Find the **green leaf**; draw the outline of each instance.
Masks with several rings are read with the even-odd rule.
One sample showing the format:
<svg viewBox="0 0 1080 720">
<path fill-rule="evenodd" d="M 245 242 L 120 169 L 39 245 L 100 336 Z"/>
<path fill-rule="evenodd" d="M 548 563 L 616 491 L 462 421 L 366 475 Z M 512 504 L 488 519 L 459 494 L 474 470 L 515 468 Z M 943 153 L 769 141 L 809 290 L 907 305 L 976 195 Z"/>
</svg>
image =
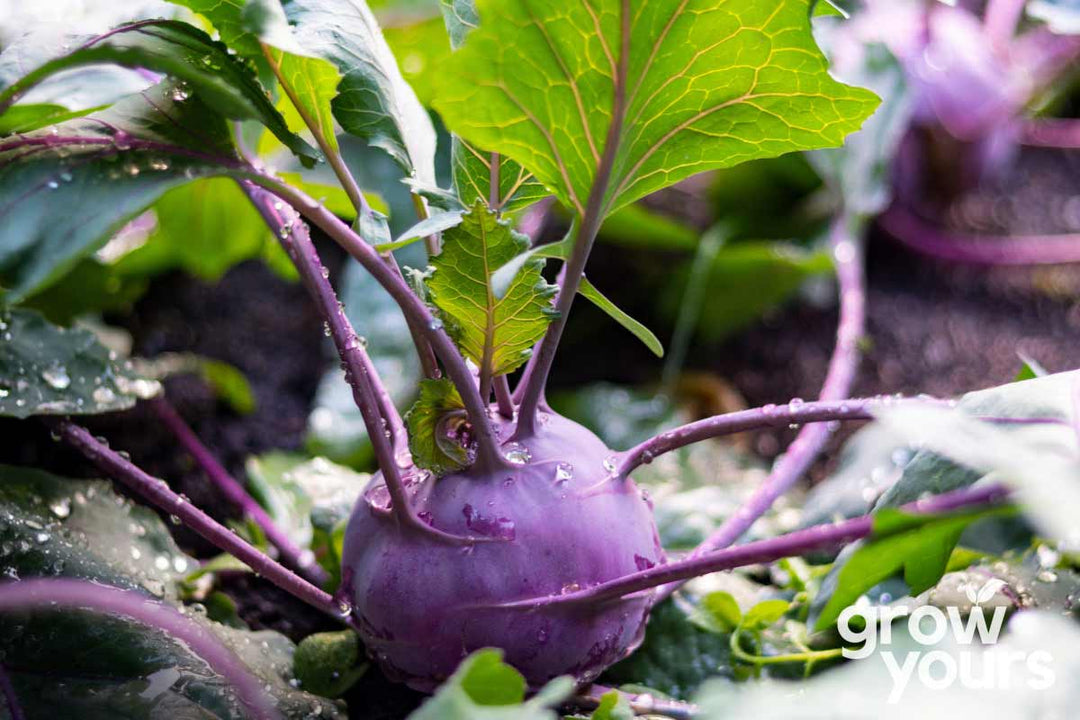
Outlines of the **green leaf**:
<svg viewBox="0 0 1080 720">
<path fill-rule="evenodd" d="M 788 601 L 780 599 L 771 599 L 760 602 L 747 611 L 741 623 L 742 627 L 748 630 L 758 630 L 763 629 L 775 623 L 790 609 L 791 605 Z"/>
<path fill-rule="evenodd" d="M 366 671 L 367 665 L 361 664 L 360 647 L 357 635 L 351 629 L 334 632 L 326 632 L 310 635 L 298 644 L 294 657 L 295 673 L 300 685 L 305 691 L 331 698 L 338 697 L 346 692 Z"/>
<path fill-rule="evenodd" d="M 493 199 L 491 190 L 492 166 L 497 157 L 455 135 L 451 153 L 454 189 L 458 197 L 467 208 L 480 200 L 491 207 L 509 213 L 513 213 L 551 194 L 534 176 L 517 162 L 504 155 L 498 156 L 497 179 L 498 191 Z M 469 31 L 477 26 L 479 22 L 474 0 L 439 0 L 447 31 L 450 35 L 451 45 L 455 50 L 460 47 Z M 435 88 L 433 99 L 438 96 L 441 85 Z"/>
<path fill-rule="evenodd" d="M 708 270 L 704 300 L 697 328 L 698 337 L 708 342 L 718 342 L 757 319 L 767 310 L 777 307 L 792 296 L 807 278 L 832 272 L 833 266 L 828 254 L 822 251 L 809 251 L 785 242 L 759 241 L 741 241 L 726 244 L 718 250 Z M 671 317 L 677 317 L 692 266 L 692 258 L 675 270 L 661 302 L 662 310 Z"/>
<path fill-rule="evenodd" d="M 554 314 L 551 299 L 557 288 L 543 280 L 541 260 L 531 260 L 517 273 L 503 297 L 497 297 L 492 280 L 493 272 L 512 260 L 528 247 L 528 240 L 478 202 L 470 212 L 462 216 L 462 223 L 443 233 L 441 253 L 430 261 L 434 270 L 427 282 L 431 299 L 465 356 L 475 362 L 486 376 L 496 376 L 511 372 L 526 361 L 534 344 L 542 336 Z"/>
<path fill-rule="evenodd" d="M 409 25 L 394 25 L 383 28 L 384 36 L 394 55 L 398 60 L 403 76 L 415 92 L 419 100 L 425 107 L 429 107 L 437 91 L 441 78 L 441 68 L 450 54 L 451 49 L 446 29 L 440 17 L 431 17 Z"/>
<path fill-rule="evenodd" d="M 582 216 L 613 121 L 622 119 L 622 130 L 611 134 L 615 147 L 613 170 L 601 207 L 601 216 L 647 194 L 699 172 L 799 150 L 839 145 L 873 110 L 878 101 L 871 93 L 833 81 L 810 33 L 808 1 L 717 3 L 706 0 L 659 0 L 634 5 L 633 16 L 622 18 L 632 5 L 626 0 L 601 0 L 595 3 L 549 3 L 539 6 L 507 0 L 482 0 L 478 5 L 481 22 L 447 64 L 445 85 L 434 103 L 450 129 L 471 143 L 514 158 L 554 191 L 564 205 Z M 624 102 L 616 102 L 616 85 L 626 94 Z"/>
<path fill-rule="evenodd" d="M 323 533 L 322 542 L 327 543 L 327 536 L 338 523 L 348 518 L 356 499 L 370 477 L 333 463 L 323 458 L 310 458 L 300 455 L 274 451 L 260 456 L 248 458 L 245 465 L 249 491 L 275 521 L 299 547 L 312 549 L 317 555 L 330 549 L 317 543 L 319 531 Z"/>
<path fill-rule="evenodd" d="M 120 365 L 90 331 L 77 328 L 66 329 L 54 326 L 37 313 L 22 309 L 15 309 L 6 313 L 0 312 L 0 415 L 24 418 L 36 415 L 77 415 L 110 412 L 131 407 L 139 400 L 154 396 L 161 391 L 159 383 L 138 377 L 129 367 Z"/>
<path fill-rule="evenodd" d="M 587 278 L 583 277 L 580 284 L 579 293 L 588 299 L 594 304 L 636 337 L 654 354 L 658 357 L 664 357 L 664 350 L 662 344 L 652 331 L 620 309 L 597 289 Z"/>
<path fill-rule="evenodd" d="M 963 530 L 975 520 L 1009 514 L 1013 508 L 995 508 L 933 516 L 908 514 L 888 507 L 875 514 L 872 536 L 868 539 L 848 548 L 834 564 L 813 604 L 810 623 L 816 631 L 833 626 L 843 609 L 854 603 L 867 590 L 901 571 L 912 595 L 920 593 L 933 586 L 944 574 L 951 554 Z"/>
<path fill-rule="evenodd" d="M 170 190 L 155 202 L 153 208 L 156 223 L 147 241 L 113 261 L 116 272 L 128 277 L 156 275 L 167 270 L 178 268 L 209 281 L 217 281 L 233 266 L 246 260 L 285 253 L 261 217 L 236 183 L 230 179 L 221 177 L 199 180 Z"/>
<path fill-rule="evenodd" d="M 363 0 L 293 0 L 288 6 L 289 19 L 294 22 L 297 39 L 306 50 L 330 61 L 340 72 L 343 77 L 332 105 L 334 117 L 346 132 L 364 138 L 390 155 L 406 173 L 427 184 L 435 185 L 434 157 L 436 137 L 430 118 L 403 77 L 371 11 Z"/>
<path fill-rule="evenodd" d="M 0 143 L 0 287 L 0 302 L 14 304 L 47 286 L 108 239 L 167 191 L 200 177 L 249 172 L 235 157 L 227 123 L 195 95 L 189 96 L 167 81 L 98 113 Z"/>
<path fill-rule="evenodd" d="M 495 160 L 495 155 L 478 149 L 460 138 L 454 137 L 451 155 L 454 191 L 464 205 L 471 206 L 480 201 L 492 208 L 512 214 L 552 194 L 534 176 L 513 159 L 502 155 L 498 156 L 498 192 L 492 205 L 491 199 L 492 164 Z"/>
<path fill-rule="evenodd" d="M 162 713 L 183 717 L 240 720 L 247 716 L 227 682 L 178 641 L 157 630 L 123 617 L 88 612 L 44 610 L 32 613 L 0 614 L 0 656 L 27 718 L 77 717 L 83 720 L 160 717 Z M 0 466 L 0 564 L 7 580 L 44 576 L 61 576 L 87 580 L 145 594 L 176 606 L 180 579 L 196 563 L 178 550 L 164 522 L 151 509 L 135 506 L 112 491 L 108 483 L 60 478 L 34 469 Z M 343 719 L 340 707 L 291 687 L 293 644 L 280 634 L 227 627 L 206 619 L 200 606 L 190 606 L 184 613 L 225 645 L 256 675 L 285 719 L 296 720 L 315 715 Z"/>
<path fill-rule="evenodd" d="M 444 211 L 434 213 L 414 225 L 396 238 L 393 242 L 376 245 L 375 249 L 380 253 L 392 251 L 405 247 L 428 236 L 445 231 L 460 224 L 462 220 L 463 211 Z"/>
<path fill-rule="evenodd" d="M 599 232 L 599 238 L 616 245 L 633 248 L 664 250 L 674 250 L 692 252 L 696 250 L 699 243 L 699 234 L 692 228 L 675 220 L 651 211 L 639 203 L 624 206 L 607 217 Z"/>
<path fill-rule="evenodd" d="M 989 474 L 1016 487 L 1027 518 L 1035 522 L 1047 537 L 1071 543 L 1080 536 L 1080 522 L 1071 508 L 1080 506 L 1080 456 L 1075 429 L 1077 411 L 1072 403 L 1080 372 L 1070 371 L 966 394 L 954 408 L 909 403 L 875 412 L 882 426 L 893 432 L 899 445 L 914 444 L 920 448 L 899 479 L 878 501 L 877 507 L 897 506 L 929 492 L 938 493 L 967 486 Z M 1036 419 L 1044 422 L 992 423 L 982 418 L 1026 420 Z"/>
<path fill-rule="evenodd" d="M 626 683 L 643 684 L 675 698 L 687 700 L 704 681 L 711 677 L 733 677 L 733 670 L 729 637 L 699 628 L 675 600 L 668 599 L 651 611 L 644 642 L 631 656 L 608 669 L 599 680 L 600 684 L 619 685 Z"/>
<path fill-rule="evenodd" d="M 287 128 L 283 118 L 275 109 L 249 67 L 228 53 L 224 44 L 214 41 L 204 32 L 187 23 L 167 20 L 133 24 L 94 38 L 69 40 L 78 48 L 34 69 L 20 80 L 0 91 L 0 108 L 10 103 L 35 84 L 55 73 L 92 64 L 111 63 L 164 73 L 186 84 L 183 91 L 196 95 L 208 106 L 232 120 L 256 120 L 262 123 L 296 154 L 313 163 L 320 154 Z"/>
<path fill-rule="evenodd" d="M 236 367 L 228 363 L 207 358 L 202 358 L 200 364 L 200 373 L 204 380 L 214 391 L 216 396 L 222 400 L 240 415 L 249 415 L 256 410 L 256 400 L 249 382 L 244 374 Z"/>
<path fill-rule="evenodd" d="M 610 691 L 602 696 L 599 704 L 597 708 L 590 716 L 590 720 L 633 720 L 635 715 L 627 699 L 617 691 Z"/>
<path fill-rule="evenodd" d="M 267 52 L 267 56 L 286 93 L 303 118 L 306 125 L 314 126 L 328 146 L 335 153 L 338 149 L 335 124 L 331 104 L 337 93 L 337 88 L 342 76 L 331 63 L 324 60 L 286 52 L 271 47 Z"/>
<path fill-rule="evenodd" d="M 420 382 L 419 397 L 405 416 L 409 439 L 409 449 L 416 464 L 440 476 L 467 467 L 469 460 L 466 450 L 457 439 L 456 431 L 465 420 L 464 404 L 453 383 L 445 379 L 425 379 Z"/>
<path fill-rule="evenodd" d="M 27 133 L 49 125 L 75 118 L 102 108 L 95 108 L 77 111 L 70 111 L 63 105 L 46 103 L 32 104 L 28 103 L 11 106 L 0 114 L 0 136 L 5 136 L 17 133 Z"/>
<path fill-rule="evenodd" d="M 567 677 L 556 678 L 543 688 L 528 702 L 524 701 L 526 684 L 523 676 L 511 667 L 502 662 L 502 650 L 485 649 L 474 652 L 466 658 L 442 687 L 415 712 L 409 715 L 409 720 L 557 720 L 557 714 L 548 708 L 566 699 L 573 690 L 573 682 Z"/>
<path fill-rule="evenodd" d="M 1020 381 L 1029 380 L 1048 375 L 1048 372 L 1039 362 L 1023 353 L 1018 353 L 1022 363 L 1022 367 L 1013 381 Z"/>
<path fill-rule="evenodd" d="M 722 633 L 731 633 L 743 623 L 742 612 L 736 600 L 728 591 L 717 591 L 708 594 L 700 601 L 698 619 L 700 624 L 709 629 Z"/>
</svg>

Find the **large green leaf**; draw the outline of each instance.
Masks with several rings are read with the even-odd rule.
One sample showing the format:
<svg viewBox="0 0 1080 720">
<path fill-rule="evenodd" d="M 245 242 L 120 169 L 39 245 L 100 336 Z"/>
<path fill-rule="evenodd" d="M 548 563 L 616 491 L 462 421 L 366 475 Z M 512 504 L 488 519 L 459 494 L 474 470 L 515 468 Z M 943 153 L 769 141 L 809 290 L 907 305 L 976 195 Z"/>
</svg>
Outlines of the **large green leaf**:
<svg viewBox="0 0 1080 720">
<path fill-rule="evenodd" d="M 156 223 L 144 243 L 115 259 L 112 265 L 117 274 L 126 277 L 150 276 L 173 268 L 179 268 L 207 280 L 215 281 L 237 263 L 254 258 L 266 258 L 271 268 L 292 267 L 278 242 L 237 184 L 228 178 L 210 178 L 195 181 L 168 191 L 152 207 Z"/>
<path fill-rule="evenodd" d="M 293 0 L 287 7 L 289 18 L 295 23 L 297 39 L 304 49 L 334 63 L 343 77 L 332 105 L 334 116 L 345 131 L 363 138 L 386 152 L 410 175 L 425 184 L 435 185 L 434 159 L 436 136 L 430 118 L 403 77 L 374 17 L 364 0 Z"/>
<path fill-rule="evenodd" d="M 869 539 L 849 547 L 834 564 L 814 601 L 812 612 L 814 629 L 822 630 L 834 624 L 842 611 L 875 585 L 901 572 L 912 595 L 923 592 L 939 581 L 946 570 L 950 556 L 963 530 L 975 520 L 1012 513 L 1013 508 L 999 508 L 967 511 L 941 516 L 912 515 L 888 507 L 875 514 L 872 534 Z"/>
<path fill-rule="evenodd" d="M 55 73 L 94 64 L 111 63 L 165 73 L 185 83 L 183 92 L 195 94 L 207 105 L 228 118 L 236 120 L 256 120 L 262 123 L 296 154 L 313 162 L 319 153 L 289 130 L 280 114 L 276 111 L 248 65 L 228 53 L 225 45 L 214 41 L 204 32 L 185 22 L 161 20 L 132 24 L 91 39 L 69 39 L 77 48 L 34 69 L 22 78 L 0 91 L 0 109 L 9 103 L 35 84 Z"/>
<path fill-rule="evenodd" d="M 0 143 L 0 302 L 14 303 L 50 284 L 82 258 L 97 249 L 130 220 L 168 190 L 200 177 L 243 173 L 249 169 L 235 157 L 228 124 L 196 95 L 192 94 L 167 81 L 100 112 Z"/>
<path fill-rule="evenodd" d="M 543 334 L 554 313 L 550 303 L 556 287 L 547 283 L 541 275 L 542 261 L 537 258 L 525 263 L 502 294 L 496 293 L 492 277 L 494 271 L 511 261 L 528 247 L 528 240 L 478 201 L 460 224 L 443 232 L 441 253 L 431 260 L 434 270 L 427 282 L 431 299 L 465 356 L 475 362 L 487 376 L 494 376 L 511 372 L 526 361 L 533 346 Z"/>
<path fill-rule="evenodd" d="M 268 58 L 286 93 L 301 115 L 305 123 L 317 130 L 319 135 L 331 150 L 336 152 L 338 148 L 335 125 L 331 103 L 337 95 L 337 89 L 341 76 L 332 64 L 324 60 L 287 52 L 274 48 L 267 51 Z"/>
<path fill-rule="evenodd" d="M 529 700 L 525 701 L 526 682 L 516 670 L 502 662 L 502 650 L 484 649 L 473 653 L 463 661 L 457 670 L 438 691 L 415 712 L 409 716 L 409 720 L 556 720 L 557 714 L 549 708 L 566 699 L 572 691 L 574 683 L 567 677 L 557 678 L 541 689 Z"/>
<path fill-rule="evenodd" d="M 833 81 L 810 33 L 808 0 L 648 0 L 632 4 L 627 0 L 570 3 L 482 0 L 478 5 L 481 22 L 449 62 L 444 87 L 435 103 L 451 130 L 479 146 L 510 156 L 535 174 L 568 207 L 582 215 L 614 121 L 623 125 L 609 140 L 616 143 L 611 178 L 601 208 L 606 213 L 694 173 L 793 151 L 839 145 L 872 111 L 878 102 L 871 93 Z"/>
<path fill-rule="evenodd" d="M 490 152 L 478 148 L 455 135 L 453 139 L 452 156 L 454 188 L 460 200 L 467 206 L 471 206 L 478 200 L 482 200 L 493 208 L 508 212 L 519 210 L 551 194 L 533 175 L 514 160 L 504 155 L 494 155 Z M 439 0 L 451 45 L 455 50 L 460 47 L 469 31 L 479 23 L 474 0 Z M 493 176 L 492 167 L 497 162 L 497 192 L 493 195 L 491 189 Z M 436 87 L 435 98 L 439 94 Z"/>
<path fill-rule="evenodd" d="M 180 642 L 157 630 L 123 617 L 90 612 L 45 610 L 38 612 L 0 615 L 0 655 L 26 718 L 77 717 L 84 720 L 147 719 L 167 716 L 232 720 L 246 717 L 227 682 Z M 0 565 L 7 581 L 45 575 L 78 578 L 152 596 L 176 605 L 179 580 L 197 564 L 178 549 L 158 515 L 116 495 L 107 483 L 59 478 L 37 470 L 0 465 Z M 207 620 L 202 606 L 191 606 L 183 611 L 230 649 L 256 675 L 282 715 L 291 720 L 312 717 L 342 718 L 343 714 L 337 705 L 293 688 L 292 643 L 278 633 L 229 628 Z"/>
<path fill-rule="evenodd" d="M 161 391 L 157 382 L 141 378 L 128 368 L 115 361 L 112 354 L 89 331 L 77 328 L 65 329 L 53 325 L 34 311 L 15 309 L 7 312 L 0 311 L 0 415 L 23 418 L 38 415 L 72 415 L 101 413 L 125 409 Z"/>
<path fill-rule="evenodd" d="M 702 340 L 717 342 L 757 319 L 766 311 L 780 305 L 794 294 L 807 278 L 833 271 L 832 263 L 827 253 L 805 249 L 787 242 L 760 241 L 742 241 L 722 246 L 716 253 L 707 269 L 706 284 L 697 331 Z M 686 285 L 693 271 L 693 260 L 689 259 L 676 268 L 662 298 L 662 309 L 670 317 L 678 317 Z"/>
</svg>

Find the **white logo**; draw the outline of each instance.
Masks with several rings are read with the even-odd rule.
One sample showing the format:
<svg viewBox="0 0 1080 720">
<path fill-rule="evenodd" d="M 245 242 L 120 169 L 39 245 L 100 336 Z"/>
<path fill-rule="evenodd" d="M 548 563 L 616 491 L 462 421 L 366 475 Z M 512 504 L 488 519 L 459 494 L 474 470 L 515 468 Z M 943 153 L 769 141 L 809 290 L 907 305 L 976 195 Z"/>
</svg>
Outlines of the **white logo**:
<svg viewBox="0 0 1080 720">
<path fill-rule="evenodd" d="M 839 616 L 838 629 L 844 641 L 858 647 L 843 648 L 844 658 L 859 660 L 873 655 L 879 646 L 887 647 L 892 644 L 892 622 L 906 616 L 908 631 L 915 642 L 926 647 L 936 646 L 950 635 L 961 650 L 947 652 L 940 649 L 899 653 L 884 649 L 880 653 L 894 684 L 887 702 L 898 703 L 914 675 L 925 687 L 935 690 L 945 689 L 958 683 L 970 689 L 1008 689 L 1024 683 L 1033 690 L 1045 690 L 1055 683 L 1055 675 L 1051 668 L 1052 656 L 1046 651 L 1010 651 L 996 646 L 1007 610 L 1004 605 L 994 606 L 988 620 L 989 608 L 983 608 L 1007 583 L 993 577 L 980 587 L 970 582 L 963 590 L 971 606 L 965 620 L 957 606 L 942 608 L 927 605 L 911 608 L 904 606 L 873 606 L 857 603 L 845 609 Z M 851 623 L 854 617 L 862 617 L 862 623 Z M 970 649 L 976 643 L 982 648 Z"/>
</svg>

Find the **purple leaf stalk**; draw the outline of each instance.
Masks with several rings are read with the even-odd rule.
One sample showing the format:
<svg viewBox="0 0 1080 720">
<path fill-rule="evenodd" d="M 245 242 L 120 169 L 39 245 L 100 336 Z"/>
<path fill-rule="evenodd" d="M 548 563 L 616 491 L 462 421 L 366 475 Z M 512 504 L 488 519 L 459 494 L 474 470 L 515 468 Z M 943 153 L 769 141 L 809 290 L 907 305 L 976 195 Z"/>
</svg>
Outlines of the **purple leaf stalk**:
<svg viewBox="0 0 1080 720">
<path fill-rule="evenodd" d="M 148 599 L 138 593 L 81 580 L 37 578 L 0 584 L 0 612 L 22 612 L 49 609 L 85 610 L 129 617 L 140 623 L 156 628 L 170 635 L 203 660 L 229 683 L 251 717 L 260 720 L 277 720 L 281 717 L 259 679 L 253 676 L 248 668 L 208 630 L 165 604 Z M 0 684 L 13 720 L 22 720 L 23 716 L 7 676 L 0 672 Z"/>
<path fill-rule="evenodd" d="M 270 543 L 277 549 L 285 563 L 311 582 L 321 587 L 325 585 L 329 578 L 326 572 L 317 563 L 312 552 L 300 549 L 275 522 L 257 501 L 249 495 L 241 484 L 236 480 L 231 475 L 205 446 L 172 405 L 162 396 L 149 401 L 150 406 L 159 419 L 170 431 L 211 481 L 241 512 L 261 529 Z"/>
</svg>

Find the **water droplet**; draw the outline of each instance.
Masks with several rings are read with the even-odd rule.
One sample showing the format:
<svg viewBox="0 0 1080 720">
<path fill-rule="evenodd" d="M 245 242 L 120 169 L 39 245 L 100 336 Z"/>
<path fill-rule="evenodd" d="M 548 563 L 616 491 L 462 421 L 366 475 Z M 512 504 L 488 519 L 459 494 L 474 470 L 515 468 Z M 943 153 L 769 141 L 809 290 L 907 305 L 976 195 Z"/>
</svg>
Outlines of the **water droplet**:
<svg viewBox="0 0 1080 720">
<path fill-rule="evenodd" d="M 555 480 L 556 484 L 564 484 L 573 478 L 573 466 L 569 463 L 563 462 L 559 462 L 556 467 Z"/>
<path fill-rule="evenodd" d="M 101 405 L 105 405 L 113 403 L 116 399 L 115 393 L 109 387 L 99 387 L 94 390 L 92 394 L 92 398 L 94 402 Z"/>
<path fill-rule="evenodd" d="M 141 558 L 142 554 L 139 549 L 135 547 L 131 547 L 130 552 L 132 559 L 137 560 Z"/>
<path fill-rule="evenodd" d="M 51 503 L 49 507 L 52 513 L 61 519 L 66 518 L 70 515 L 71 510 L 70 499 L 66 498 L 61 498 Z"/>
<path fill-rule="evenodd" d="M 60 180 L 64 182 L 69 182 L 74 178 L 71 172 L 64 170 L 59 175 Z"/>
<path fill-rule="evenodd" d="M 58 188 L 59 187 L 59 183 L 57 181 L 53 180 L 49 180 L 46 184 L 46 185 L 50 190 L 54 190 Z"/>
<path fill-rule="evenodd" d="M 531 452 L 524 446 L 515 444 L 507 449 L 504 454 L 507 460 L 516 465 L 523 465 L 529 462 L 531 458 Z"/>
<path fill-rule="evenodd" d="M 609 473 L 614 473 L 618 470 L 617 459 L 615 456 L 608 456 L 603 462 L 603 466 L 605 470 Z"/>
<path fill-rule="evenodd" d="M 60 391 L 67 388 L 71 385 L 71 379 L 66 370 L 63 366 L 57 365 L 45 369 L 41 372 L 42 377 L 49 386 Z"/>
<path fill-rule="evenodd" d="M 435 331 L 439 330 L 443 328 L 443 323 L 440 319 L 436 318 L 432 318 L 428 324 L 429 329 Z"/>
</svg>

